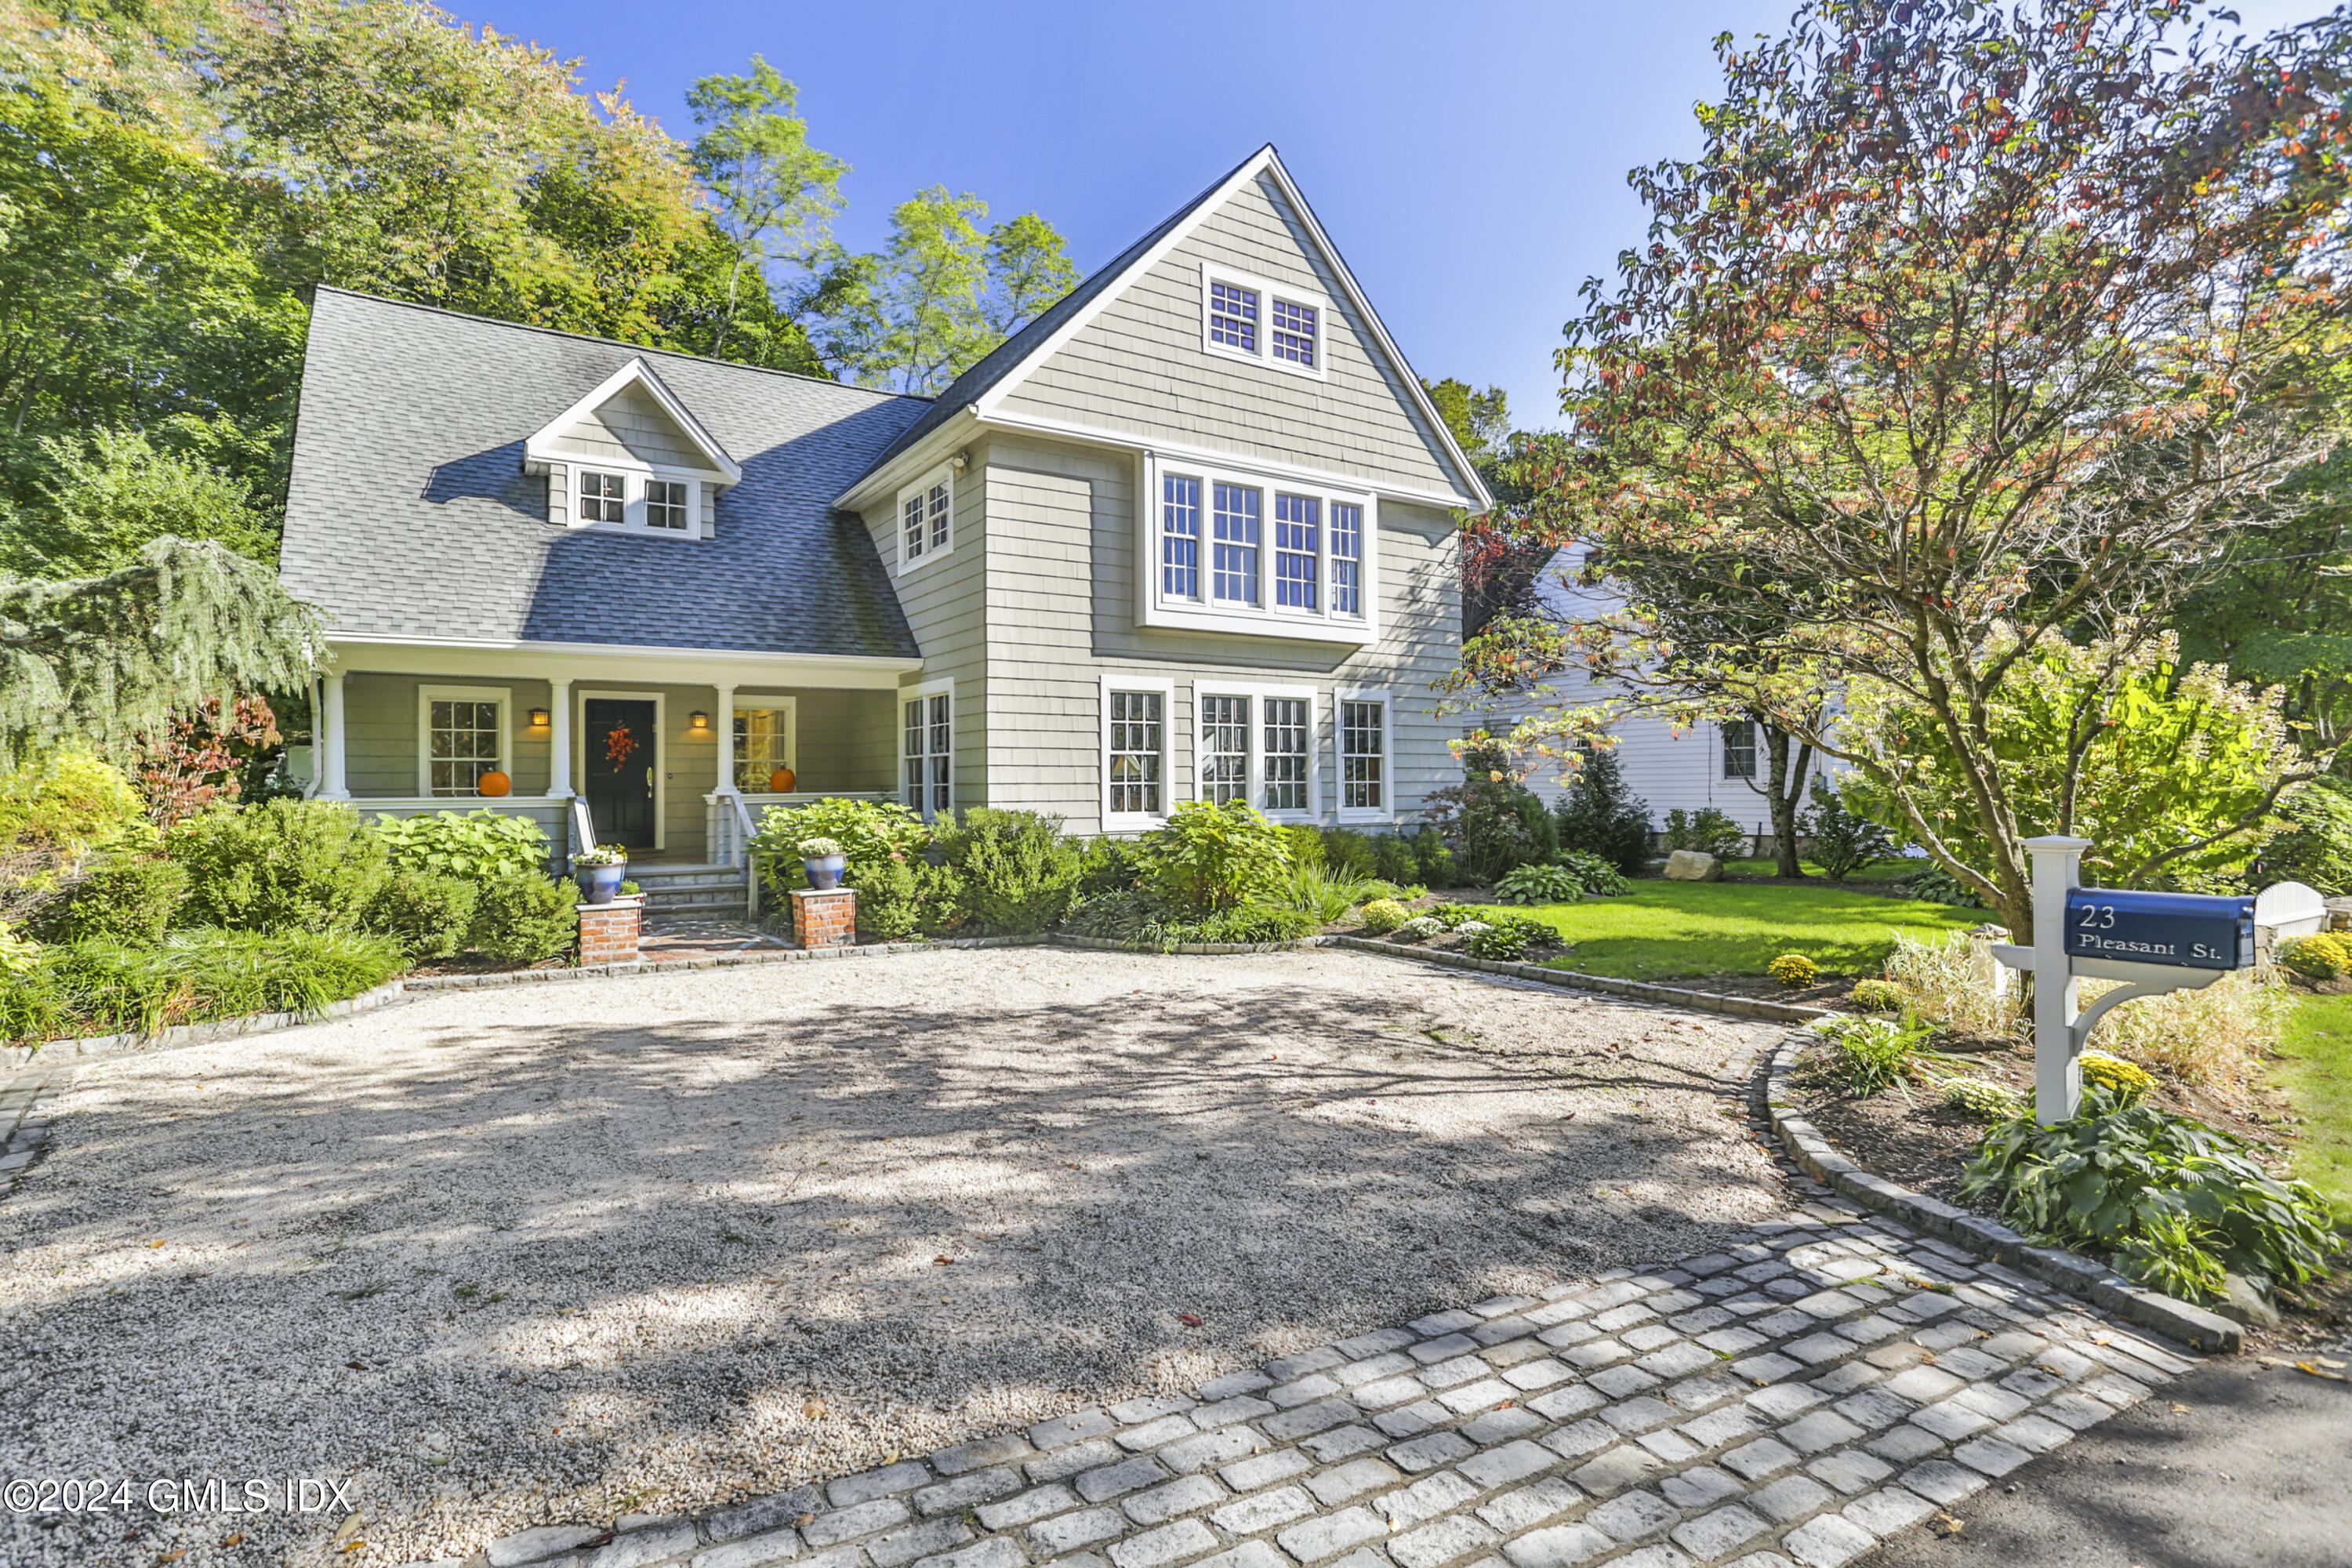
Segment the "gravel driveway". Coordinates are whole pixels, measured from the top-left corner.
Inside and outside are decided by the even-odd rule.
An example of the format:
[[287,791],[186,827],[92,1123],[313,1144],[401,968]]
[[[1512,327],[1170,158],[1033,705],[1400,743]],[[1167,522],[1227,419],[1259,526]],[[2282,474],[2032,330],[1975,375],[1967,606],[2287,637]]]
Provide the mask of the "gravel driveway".
[[84,1068],[47,1107],[51,1145],[0,1214],[0,1471],[89,1479],[336,1477],[357,1505],[364,1550],[331,1550],[336,1517],[190,1517],[37,1525],[0,1513],[0,1561],[145,1565],[181,1547],[209,1562],[394,1563],[463,1552],[529,1524],[706,1508],[1108,1401],[1176,1388],[1330,1339],[1619,1264],[1685,1256],[1779,1207],[1776,1177],[1734,1110],[1751,1052],[1777,1030],[1333,952],[1208,959],[1015,949],[961,951],[441,994],[328,1026]]

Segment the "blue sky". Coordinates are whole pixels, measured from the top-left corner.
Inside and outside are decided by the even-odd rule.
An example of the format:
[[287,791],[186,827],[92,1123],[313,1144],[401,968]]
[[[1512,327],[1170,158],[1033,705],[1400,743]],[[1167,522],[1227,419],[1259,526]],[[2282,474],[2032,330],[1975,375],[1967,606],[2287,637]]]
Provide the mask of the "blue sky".
[[[1643,216],[1623,180],[1628,168],[1696,150],[1690,105],[1719,86],[1713,37],[1780,31],[1791,0],[1650,0],[1643,4],[1482,0],[1195,0],[1192,3],[1006,0],[955,4],[885,0],[814,5],[797,0],[442,0],[461,16],[580,58],[588,86],[625,81],[631,100],[683,139],[694,134],[682,95],[696,77],[737,69],[756,51],[798,84],[813,142],[851,163],[841,238],[860,248],[879,243],[891,205],[935,182],[982,195],[997,218],[1034,209],[1061,228],[1082,271],[1097,266],[1263,142],[1274,142],[1416,370],[1504,386],[1521,426],[1551,425],[1557,414],[1550,357],[1582,282],[1641,237]],[[2320,5],[2263,0],[2238,7],[2250,30],[2309,16]]]

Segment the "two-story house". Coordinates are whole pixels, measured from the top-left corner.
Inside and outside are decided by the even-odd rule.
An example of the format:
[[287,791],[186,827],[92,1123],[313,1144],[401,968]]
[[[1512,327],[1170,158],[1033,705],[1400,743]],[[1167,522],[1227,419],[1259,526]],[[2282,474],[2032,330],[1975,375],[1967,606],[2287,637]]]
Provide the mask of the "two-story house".
[[281,569],[288,588],[325,612],[331,661],[319,690],[318,794],[394,814],[490,805],[539,816],[563,847],[587,836],[719,880],[762,806],[834,794],[897,798],[929,816],[982,805],[1052,811],[1083,832],[1144,829],[1185,799],[1245,799],[1284,821],[1393,825],[1456,774],[1431,685],[1456,658],[1461,628],[1454,519],[1489,498],[1271,146],[1202,193],[930,400],[320,289],[310,331]]

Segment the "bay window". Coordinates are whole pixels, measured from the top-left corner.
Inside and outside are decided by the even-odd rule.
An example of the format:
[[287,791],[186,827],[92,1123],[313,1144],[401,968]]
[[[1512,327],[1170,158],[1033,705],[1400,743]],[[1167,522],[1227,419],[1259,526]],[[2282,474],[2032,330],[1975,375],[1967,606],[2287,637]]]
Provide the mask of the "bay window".
[[1137,542],[1144,566],[1136,582],[1140,624],[1362,645],[1375,637],[1376,536],[1370,495],[1274,474],[1255,475],[1245,466],[1198,464],[1155,453],[1146,458],[1145,494],[1156,496],[1156,506],[1145,511]]

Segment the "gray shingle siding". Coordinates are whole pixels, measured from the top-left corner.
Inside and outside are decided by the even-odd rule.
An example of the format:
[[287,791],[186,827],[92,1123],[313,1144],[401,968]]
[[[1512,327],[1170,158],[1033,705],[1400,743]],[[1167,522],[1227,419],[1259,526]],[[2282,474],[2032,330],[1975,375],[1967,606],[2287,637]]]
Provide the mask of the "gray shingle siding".
[[[280,574],[292,593],[321,607],[334,634],[473,641],[542,640],[792,654],[920,658],[866,530],[829,505],[930,405],[861,388],[467,317],[321,288],[313,304]],[[717,501],[713,540],[681,540],[567,529],[550,520],[546,479],[523,472],[523,442],[635,356],[643,358],[743,469],[743,480]]]

